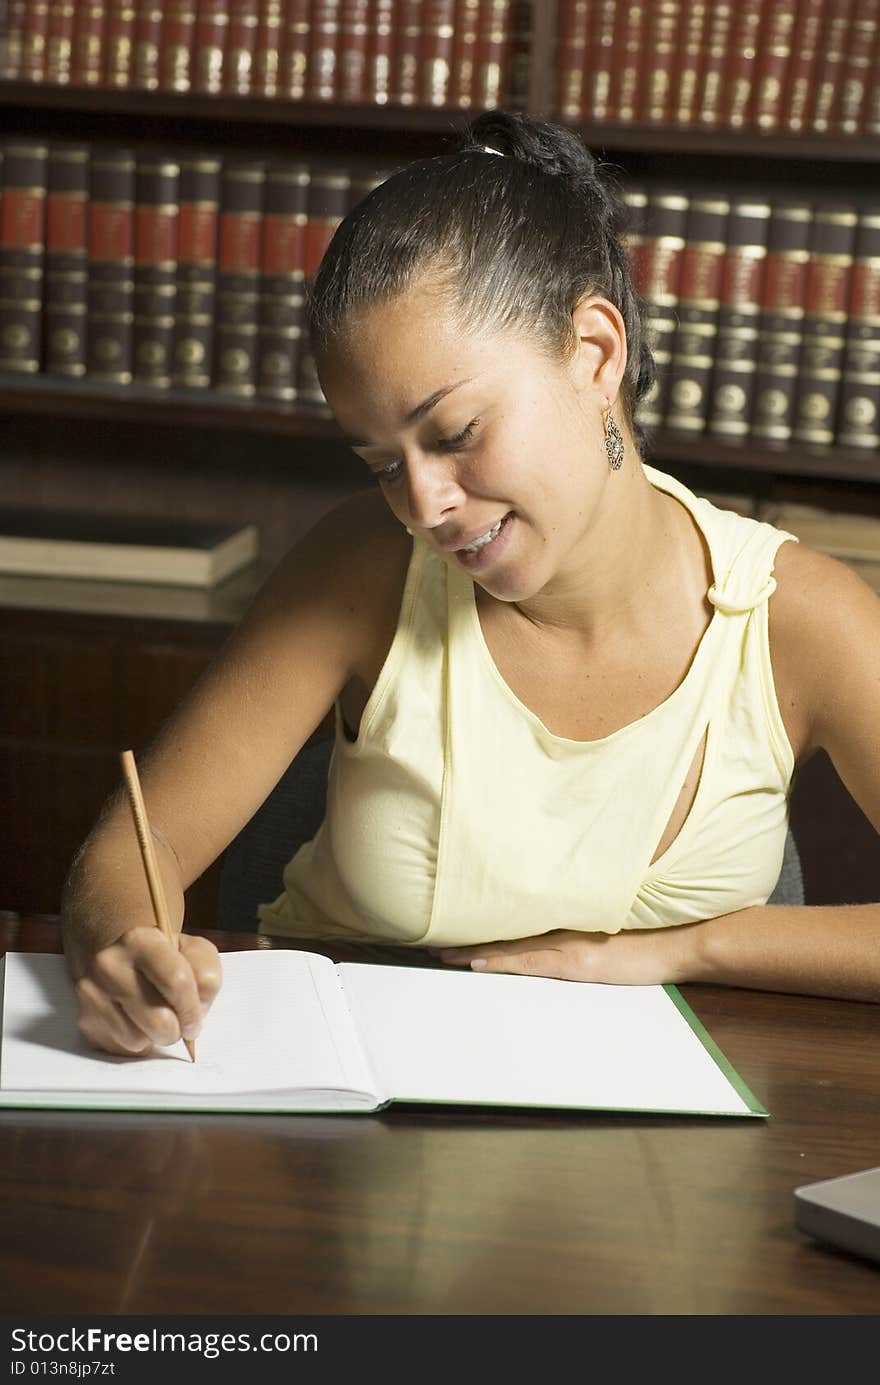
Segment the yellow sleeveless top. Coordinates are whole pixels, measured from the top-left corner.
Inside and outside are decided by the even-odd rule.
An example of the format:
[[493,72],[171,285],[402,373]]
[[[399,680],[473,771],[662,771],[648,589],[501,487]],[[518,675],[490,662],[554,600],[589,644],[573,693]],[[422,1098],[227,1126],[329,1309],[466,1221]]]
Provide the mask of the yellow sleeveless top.
[[[795,761],[777,704],[769,654],[768,609],[776,551],[791,534],[710,504],[672,477],[645,466],[648,480],[688,508],[708,543],[714,580],[707,595],[715,610],[684,679],[670,696],[646,715],[600,740],[581,742],[555,735],[511,692],[491,658],[479,621],[471,578],[415,540],[394,640],[363,714],[356,742],[346,738],[338,706],[325,821],[312,841],[302,846],[284,870],[282,896],[259,910],[262,931],[308,938],[345,938],[425,945],[460,945],[539,934],[557,928],[605,932],[686,924],[765,902],[778,880],[788,824],[788,794]],[[700,743],[708,733],[696,799],[673,844],[651,863]]]

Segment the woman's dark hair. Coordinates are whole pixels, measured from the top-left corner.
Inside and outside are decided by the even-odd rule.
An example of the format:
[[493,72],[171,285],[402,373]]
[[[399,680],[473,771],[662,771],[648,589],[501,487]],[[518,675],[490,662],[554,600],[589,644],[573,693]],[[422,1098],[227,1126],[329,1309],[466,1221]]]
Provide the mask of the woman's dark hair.
[[[595,292],[617,306],[625,322],[629,357],[621,394],[626,415],[638,443],[643,442],[633,413],[654,380],[654,366],[623,240],[630,214],[618,187],[573,132],[551,123],[512,112],[495,111],[482,114],[467,129],[456,152],[409,163],[373,190],[342,220],[327,249],[307,298],[312,351],[320,359],[360,311],[391,300],[425,274],[449,294],[458,325],[463,331],[506,327],[529,331],[540,348],[562,360],[573,351],[572,312],[582,297]],[[486,145],[505,157],[486,153]]]

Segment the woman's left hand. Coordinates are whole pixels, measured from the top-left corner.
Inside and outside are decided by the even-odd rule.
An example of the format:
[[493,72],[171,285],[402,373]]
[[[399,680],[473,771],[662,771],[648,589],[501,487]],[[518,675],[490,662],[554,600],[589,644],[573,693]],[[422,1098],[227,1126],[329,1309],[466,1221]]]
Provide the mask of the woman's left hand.
[[672,936],[683,933],[683,928],[630,930],[612,934],[557,930],[533,937],[468,946],[431,949],[445,963],[480,971],[542,976],[566,980],[635,985],[661,984],[679,981],[680,939]]

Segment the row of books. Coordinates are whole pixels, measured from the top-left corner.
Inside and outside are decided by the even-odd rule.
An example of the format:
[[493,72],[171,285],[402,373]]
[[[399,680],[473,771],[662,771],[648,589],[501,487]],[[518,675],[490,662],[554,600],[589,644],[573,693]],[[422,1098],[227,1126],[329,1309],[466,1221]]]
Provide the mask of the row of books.
[[557,112],[566,121],[629,124],[833,135],[880,134],[880,16],[876,0],[640,0],[561,0],[558,61]]
[[306,101],[484,108],[520,104],[527,79],[531,5],[520,0],[81,0],[9,0],[0,75],[11,80]]
[[765,188],[742,189],[735,198],[706,187],[676,188],[634,184],[624,193],[634,218],[629,250],[634,282],[645,303],[647,329],[658,372],[653,391],[639,404],[639,418],[648,431],[660,427],[693,435],[705,432],[733,442],[759,439],[764,444],[802,443],[873,448],[880,446],[880,198],[858,205],[791,194],[775,196]]

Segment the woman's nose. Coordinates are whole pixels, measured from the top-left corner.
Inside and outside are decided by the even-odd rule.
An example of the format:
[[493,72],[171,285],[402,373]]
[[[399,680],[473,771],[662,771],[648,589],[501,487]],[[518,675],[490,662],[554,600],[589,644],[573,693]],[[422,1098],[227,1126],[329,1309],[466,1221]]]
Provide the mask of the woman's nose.
[[418,461],[407,466],[407,503],[409,520],[417,527],[427,529],[438,527],[456,507],[460,498],[460,488],[456,479],[454,468],[445,460]]

